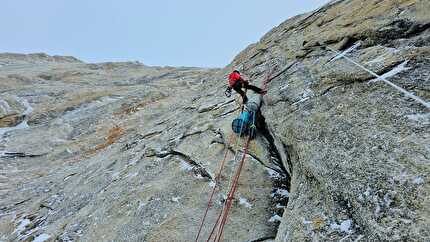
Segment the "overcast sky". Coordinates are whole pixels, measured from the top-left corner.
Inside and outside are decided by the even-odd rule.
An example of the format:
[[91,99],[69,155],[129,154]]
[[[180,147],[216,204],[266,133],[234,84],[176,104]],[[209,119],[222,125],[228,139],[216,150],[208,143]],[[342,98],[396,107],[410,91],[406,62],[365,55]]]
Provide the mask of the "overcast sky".
[[71,55],[87,62],[93,62],[137,60],[148,65],[196,66],[209,67],[222,67],[228,64],[236,54],[248,45],[257,41],[268,31],[288,18],[320,7],[329,0],[218,0],[214,1],[204,0],[156,0],[150,1],[132,0],[0,0],[0,52],[11,52],[26,53],[43,52],[53,55]]

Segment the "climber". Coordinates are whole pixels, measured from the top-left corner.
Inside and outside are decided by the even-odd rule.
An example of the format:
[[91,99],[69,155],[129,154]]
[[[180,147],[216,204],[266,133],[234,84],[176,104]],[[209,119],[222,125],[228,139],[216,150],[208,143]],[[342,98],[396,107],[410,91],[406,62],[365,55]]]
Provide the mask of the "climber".
[[236,70],[234,70],[228,77],[229,81],[229,85],[227,88],[225,93],[227,97],[231,97],[231,89],[234,89],[237,93],[241,95],[243,99],[243,103],[246,103],[248,99],[245,93],[241,88],[250,89],[259,94],[265,95],[268,92],[259,88],[255,86],[249,84],[249,82],[245,80],[241,77],[240,72]]

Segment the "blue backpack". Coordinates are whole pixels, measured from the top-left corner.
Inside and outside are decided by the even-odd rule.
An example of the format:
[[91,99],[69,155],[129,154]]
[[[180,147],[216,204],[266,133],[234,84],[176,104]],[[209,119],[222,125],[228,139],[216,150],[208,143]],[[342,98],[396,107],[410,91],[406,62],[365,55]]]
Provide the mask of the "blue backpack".
[[255,128],[253,124],[254,118],[254,113],[252,112],[247,112],[245,111],[241,113],[239,117],[233,120],[232,124],[232,128],[233,132],[240,135],[240,136],[245,135],[249,135],[252,137],[250,138],[255,138],[256,132]]

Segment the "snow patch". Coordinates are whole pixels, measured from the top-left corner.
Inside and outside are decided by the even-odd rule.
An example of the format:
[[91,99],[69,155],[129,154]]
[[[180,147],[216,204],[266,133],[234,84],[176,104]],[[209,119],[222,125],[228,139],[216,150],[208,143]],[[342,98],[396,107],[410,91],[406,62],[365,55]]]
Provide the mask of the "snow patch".
[[341,223],[340,228],[341,232],[349,233],[351,232],[350,229],[352,224],[352,220],[348,220],[344,221]]
[[272,169],[266,168],[265,168],[268,173],[269,177],[272,178],[280,178],[281,176],[279,173]]
[[360,46],[361,44],[362,43],[358,42],[356,43],[352,46],[346,50],[339,54],[338,54],[331,59],[328,63],[331,63],[339,59],[344,57],[346,55],[354,50]]
[[128,163],[129,166],[133,166],[137,164],[138,160],[136,159],[131,159],[133,160],[129,160]]
[[309,97],[310,97],[314,96],[314,92],[310,89],[306,89],[303,93],[302,95],[304,98]]
[[29,128],[28,121],[28,116],[33,110],[33,108],[29,105],[28,101],[22,98],[16,97],[14,98],[23,105],[26,109],[22,114],[25,117],[23,121],[16,126],[12,127],[8,127],[0,128],[0,141],[6,133],[17,130],[25,129]]
[[424,184],[424,179],[423,178],[419,176],[419,177],[414,178],[413,183],[417,185],[421,185]]
[[363,238],[364,238],[364,235],[359,235],[354,241],[354,242],[358,242],[359,241]]
[[199,179],[206,179],[200,174],[194,174],[194,178]]
[[22,114],[22,115],[27,116],[33,112],[33,108],[30,105],[26,99],[22,98],[16,97],[16,100],[22,104],[25,108],[25,110]]
[[286,233],[283,241],[286,242],[288,241],[289,235],[289,231],[286,232]]
[[370,81],[371,82],[375,82],[380,80],[387,79],[396,75],[402,72],[411,69],[405,66],[410,62],[407,60],[405,61],[394,68],[390,71],[384,74],[377,78]]
[[[14,152],[11,152],[3,150],[4,151],[0,151],[0,158],[5,158],[10,157],[10,154]],[[0,136],[1,138],[1,134]]]
[[216,184],[214,181],[210,181],[208,185],[209,185],[209,187],[213,188],[217,185]]
[[0,99],[0,109],[2,109],[5,114],[7,114],[11,112],[11,108],[8,103],[9,102],[4,101],[6,100]]
[[330,224],[330,228],[334,230],[340,230],[342,232],[350,234],[352,232],[351,229],[352,224],[352,220],[348,219],[349,220],[342,221],[340,225],[336,223],[334,223]]
[[281,222],[282,221],[282,217],[278,216],[280,215],[275,214],[267,221],[270,222]]
[[281,86],[279,90],[282,91],[286,90],[289,86],[288,82],[287,84],[282,87]]
[[271,195],[271,197],[276,197],[274,196],[279,195],[283,197],[288,198],[289,196],[289,192],[285,189],[281,189],[279,188],[275,190]]
[[302,93],[301,98],[301,99],[291,104],[292,105],[294,105],[299,104],[308,100],[312,97],[314,96],[314,92],[312,90],[308,89],[307,89]]
[[172,196],[171,201],[174,202],[178,203],[181,198],[182,197],[173,197]]
[[312,224],[312,221],[310,221],[303,219],[303,224],[306,224],[304,225],[308,224]]
[[430,113],[425,113],[421,114],[416,114],[406,115],[405,117],[412,121],[418,122],[419,123],[423,123],[421,124],[426,125],[430,124]]
[[19,234],[22,233],[31,222],[29,219],[22,219],[19,223],[17,227],[14,231],[13,233]]
[[51,236],[47,234],[40,234],[40,235],[35,238],[34,238],[33,242],[43,242],[48,240]]
[[276,204],[276,208],[281,209],[283,209],[287,207],[278,203]]
[[379,217],[381,210],[381,208],[379,204],[376,204],[375,213],[374,211],[375,217]]
[[191,171],[193,170],[193,166],[191,165],[187,162],[183,160],[180,160],[181,171],[182,170],[187,171]]
[[239,197],[239,204],[242,205],[243,205],[247,208],[251,208],[252,206],[252,204],[248,202],[249,201],[245,198],[241,197]]
[[[402,92],[405,96],[413,99],[427,108],[430,109],[430,104],[419,97],[399,86],[387,80],[385,77],[401,71],[405,70],[405,66],[408,62],[406,61],[398,66],[388,73],[387,73],[383,76],[379,76],[379,75],[360,64],[351,59],[346,56],[341,56],[353,64],[359,67],[367,72],[373,76],[377,78],[375,79],[383,81],[400,92]],[[336,53],[338,53],[337,51],[327,46],[325,47]]]
[[141,210],[145,205],[146,207],[146,203],[141,201],[139,201],[138,210]]
[[363,192],[364,197],[369,197],[371,193],[371,188],[369,187],[367,187],[365,192]]

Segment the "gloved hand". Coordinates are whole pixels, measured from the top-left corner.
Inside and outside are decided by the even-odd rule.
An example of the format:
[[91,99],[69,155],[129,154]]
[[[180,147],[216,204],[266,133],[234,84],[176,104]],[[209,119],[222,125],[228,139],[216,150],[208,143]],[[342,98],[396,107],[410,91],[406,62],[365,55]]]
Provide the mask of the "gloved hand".
[[231,87],[227,87],[226,91],[225,92],[226,97],[231,97],[232,92],[232,88]]

